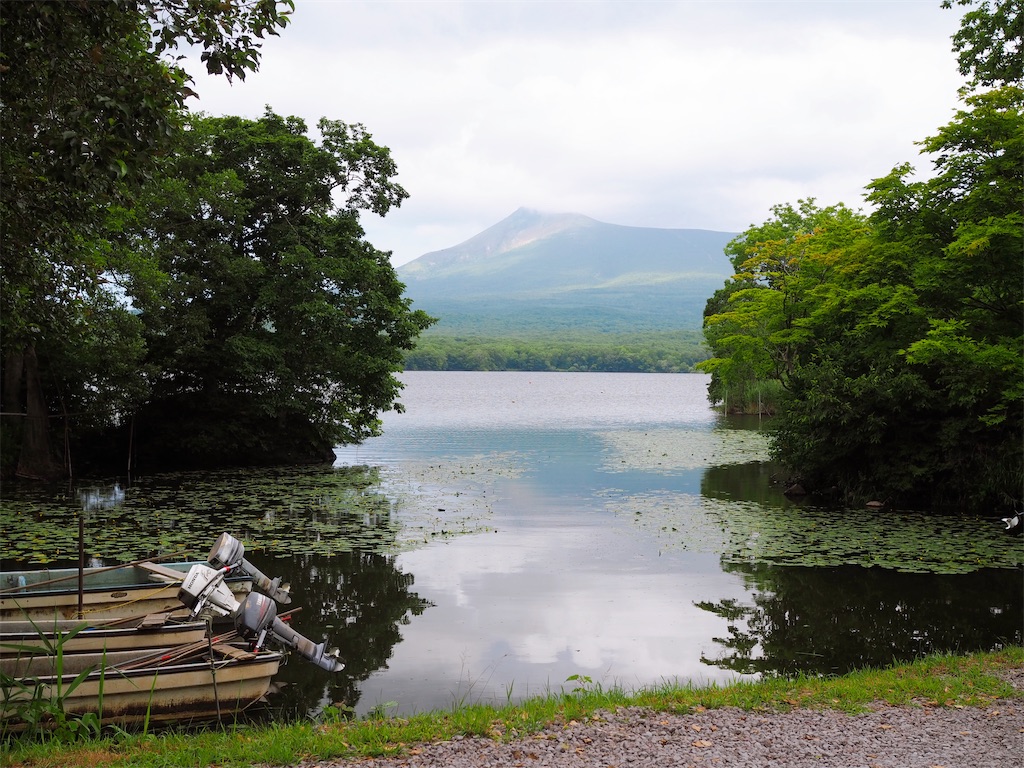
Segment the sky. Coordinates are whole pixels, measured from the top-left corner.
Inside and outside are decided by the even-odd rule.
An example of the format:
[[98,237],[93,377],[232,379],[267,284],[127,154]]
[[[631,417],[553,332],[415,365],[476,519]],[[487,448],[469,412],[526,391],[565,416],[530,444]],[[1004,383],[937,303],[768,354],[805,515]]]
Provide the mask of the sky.
[[740,232],[771,217],[771,206],[812,197],[824,206],[840,202],[866,210],[864,186],[907,161],[926,174],[932,165],[915,144],[952,119],[962,83],[949,40],[959,25],[959,10],[942,10],[939,0],[714,0],[630,0],[298,0],[290,25],[263,45],[260,70],[241,81],[207,76],[189,63],[199,97],[189,107],[213,115],[260,116],[268,105],[278,114],[302,117],[313,131],[320,117],[365,125],[377,144],[389,147],[410,198],[382,218],[366,211],[361,219],[369,241],[399,264],[467,240],[523,206],[551,213],[580,213],[611,224]]

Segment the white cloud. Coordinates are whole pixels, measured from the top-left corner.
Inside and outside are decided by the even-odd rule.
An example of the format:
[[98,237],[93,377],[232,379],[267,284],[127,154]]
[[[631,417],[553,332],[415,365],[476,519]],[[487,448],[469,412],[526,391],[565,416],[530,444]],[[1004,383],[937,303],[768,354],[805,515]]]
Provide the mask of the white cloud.
[[670,571],[651,562],[646,545],[633,543],[628,534],[611,536],[594,521],[563,527],[541,516],[537,520],[525,521],[499,532],[459,538],[399,556],[398,567],[417,576],[412,589],[433,605],[402,628],[403,639],[384,668],[375,673],[363,686],[365,707],[374,705],[376,692],[386,690],[408,710],[439,707],[438,692],[449,692],[454,701],[467,694],[471,700],[501,701],[510,689],[517,695],[573,688],[569,675],[585,675],[597,684],[634,689],[667,681],[722,682],[736,677],[731,671],[700,663],[701,651],[714,659],[723,649],[713,638],[728,636],[727,621],[695,605],[698,600],[750,599],[740,576],[721,572],[718,555],[685,553]]
[[382,221],[368,214],[363,222],[374,245],[394,252],[397,264],[463,241],[524,205],[552,211],[575,211],[618,224],[739,230],[766,218],[772,205],[807,196],[859,206],[864,186],[902,161],[919,163],[915,144],[951,118],[960,81],[949,40],[959,17],[931,0],[904,2],[451,2],[315,2],[299,0],[292,25],[265,43],[261,71],[230,87],[220,79],[197,77],[198,107],[212,114],[259,115],[267,103],[278,113],[301,115],[312,127],[320,116],[365,124],[379,143],[389,146],[412,198]]

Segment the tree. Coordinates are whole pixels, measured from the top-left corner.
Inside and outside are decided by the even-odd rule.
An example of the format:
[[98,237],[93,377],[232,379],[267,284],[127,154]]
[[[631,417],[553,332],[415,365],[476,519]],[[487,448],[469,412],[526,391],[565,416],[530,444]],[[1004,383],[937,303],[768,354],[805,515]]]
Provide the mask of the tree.
[[151,466],[164,461],[203,465],[319,460],[332,457],[332,446],[377,434],[380,410],[396,408],[403,354],[432,319],[410,306],[388,257],[364,240],[357,213],[364,208],[382,215],[408,195],[391,177],[397,172],[388,150],[375,144],[363,126],[324,119],[319,122],[320,144],[307,137],[305,123],[296,117],[283,118],[269,110],[258,120],[196,116],[189,120],[162,178],[153,183],[128,224],[127,250],[146,253],[169,277],[165,290],[133,297],[145,328],[151,395],[136,415],[133,440],[141,460]]
[[841,204],[820,209],[812,199],[799,202],[799,208],[784,204],[773,207],[773,218],[758,226],[753,226],[729,243],[726,250],[737,274],[709,300],[705,313],[704,333],[713,355],[697,367],[713,375],[709,391],[713,402],[723,402],[729,410],[748,410],[757,391],[785,389],[798,361],[798,352],[810,337],[803,323],[811,310],[815,292],[830,279],[840,250],[855,241],[865,229],[865,218]]
[[[61,407],[60,387],[70,386],[79,391],[125,388],[117,382],[139,351],[138,336],[122,305],[109,299],[111,276],[131,267],[113,261],[104,243],[107,205],[127,198],[150,176],[178,126],[186,98],[192,94],[186,72],[167,56],[179,42],[200,45],[208,71],[241,78],[258,66],[260,39],[287,24],[291,0],[258,0],[126,0],[50,2],[35,0],[4,4],[0,10],[0,89],[0,213],[4,268],[0,276],[0,362],[3,366],[3,412],[25,415],[4,420],[4,465],[17,464],[20,475],[49,476],[57,472],[49,446],[48,416],[69,409],[66,399]],[[129,354],[113,371],[114,379],[105,378],[103,368],[76,367],[86,378],[68,379],[73,370],[59,360],[115,357],[115,350]],[[115,335],[70,332],[102,324]],[[116,409],[92,417],[116,421],[120,410]]]
[[[838,488],[854,499],[870,495],[913,506],[956,505],[973,511],[1020,503],[1024,477],[1024,244],[1024,94],[1008,69],[1020,59],[1020,12],[984,2],[967,16],[955,42],[963,72],[974,76],[962,94],[964,106],[950,123],[920,144],[934,159],[934,177],[913,182],[909,163],[870,183],[868,200],[876,206],[865,226],[837,227],[835,243],[816,246],[823,230],[754,250],[753,259],[737,266],[745,280],[709,305],[709,337],[716,346],[716,372],[732,375],[730,355],[738,349],[738,361],[782,359],[787,366],[777,373],[786,386],[772,443],[773,452],[812,488]],[[792,213],[785,209],[765,230],[778,230]]]
[[774,444],[777,456],[799,471],[810,485],[837,485],[853,495],[873,494],[910,504],[955,504],[972,510],[1019,502],[1024,479],[1024,326],[1024,236],[1024,221],[1018,205],[1024,194],[1024,98],[1020,89],[1005,87],[966,97],[966,109],[921,146],[935,156],[936,175],[927,181],[911,182],[906,164],[870,185],[869,200],[876,204],[870,235],[851,254],[806,324],[814,342],[793,378]]
[[953,36],[954,50],[958,55],[958,63],[961,74],[971,77],[970,86],[974,88],[1018,84],[1024,72],[1024,16],[1020,2],[1011,1],[993,2],[986,0],[943,0],[942,7],[950,10],[954,4],[961,6],[977,6],[965,13],[959,31]]

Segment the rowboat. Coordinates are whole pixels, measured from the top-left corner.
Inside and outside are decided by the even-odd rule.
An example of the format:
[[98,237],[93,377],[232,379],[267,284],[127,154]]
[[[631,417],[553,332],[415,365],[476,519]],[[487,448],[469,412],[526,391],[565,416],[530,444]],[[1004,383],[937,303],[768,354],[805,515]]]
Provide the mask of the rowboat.
[[[11,620],[29,620],[37,622],[82,618],[91,622],[160,613],[182,616],[189,612],[178,599],[178,589],[194,562],[176,562],[160,564],[153,562],[140,562],[122,566],[83,569],[82,613],[79,617],[78,568],[30,570],[0,572],[0,622]],[[244,598],[252,589],[252,578],[237,572],[224,581],[236,596]]]
[[[12,682],[11,693],[0,705],[0,731],[16,731],[25,728],[19,709],[34,697],[46,700],[60,700],[63,712],[70,715],[96,714],[102,723],[123,726],[147,722],[201,722],[233,715],[245,710],[268,694],[283,657],[281,653],[270,651],[252,652],[226,642],[215,642],[204,650],[206,643],[197,644],[187,653],[179,647],[100,654],[81,653],[61,657],[59,670],[55,658],[42,656],[0,660],[0,671]],[[73,684],[78,674],[93,668],[75,688]]]
[[0,659],[15,656],[52,655],[59,646],[63,653],[88,653],[137,650],[195,643],[206,637],[208,625],[203,621],[188,621],[172,619],[168,614],[153,614],[142,617],[91,622],[75,619],[51,619],[44,621],[0,621]]

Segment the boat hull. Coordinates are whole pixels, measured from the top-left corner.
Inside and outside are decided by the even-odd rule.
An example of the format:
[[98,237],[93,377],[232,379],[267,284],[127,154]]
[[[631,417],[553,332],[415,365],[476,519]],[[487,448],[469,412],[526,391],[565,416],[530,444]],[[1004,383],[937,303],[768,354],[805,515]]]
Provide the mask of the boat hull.
[[91,623],[83,627],[84,621],[67,619],[38,622],[22,621],[0,621],[0,658],[34,655],[49,655],[59,646],[63,653],[91,653],[146,649],[194,643],[204,639],[208,629],[207,623],[200,621],[180,622],[166,621],[148,624],[139,619],[133,626]]
[[[157,613],[169,613],[177,617],[189,614],[178,598],[178,588],[188,570],[197,563],[183,562],[164,564],[139,564],[116,569],[88,568],[83,570],[82,613],[79,617],[78,570],[74,568],[0,572],[0,621],[30,620],[37,622],[82,618],[91,622]],[[224,581],[241,600],[253,587],[249,577],[230,578]]]
[[[103,724],[126,726],[143,723],[169,722],[182,723],[207,721],[239,713],[266,696],[283,657],[277,652],[245,653],[236,649],[233,656],[215,656],[159,665],[144,665],[131,668],[130,654],[107,654],[108,666],[91,673],[71,692],[67,692],[82,664],[89,660],[85,654],[68,657],[61,675],[39,674],[41,667],[22,664],[12,668],[8,662],[0,661],[0,667],[7,666],[10,671],[33,675],[25,684],[40,690],[31,694],[51,701],[62,697],[63,712],[73,715],[96,714]],[[18,718],[17,703],[12,700],[0,714],[0,725],[7,730],[24,729],[24,723]]]

